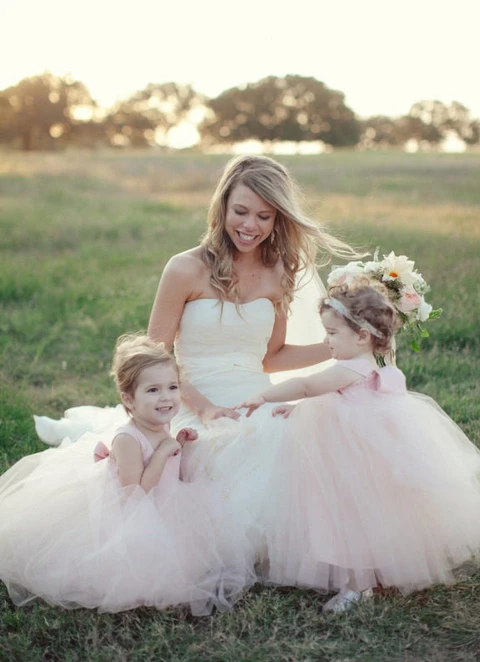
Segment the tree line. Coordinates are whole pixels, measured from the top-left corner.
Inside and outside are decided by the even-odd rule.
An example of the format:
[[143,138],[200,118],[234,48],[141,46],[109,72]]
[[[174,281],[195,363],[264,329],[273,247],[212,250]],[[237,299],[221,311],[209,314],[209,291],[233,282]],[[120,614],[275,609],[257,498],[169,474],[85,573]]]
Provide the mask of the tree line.
[[281,77],[270,76],[242,87],[232,87],[212,99],[195,91],[192,86],[170,82],[150,85],[107,109],[99,106],[84,83],[69,76],[61,77],[46,73],[28,77],[0,92],[0,145],[26,150],[54,149],[68,146],[89,147],[112,146],[144,147],[169,144],[169,132],[185,123],[195,124],[199,137],[198,146],[202,148],[251,140],[273,143],[280,141],[320,141],[333,147],[362,146],[402,146],[410,139],[435,145],[451,133],[471,145],[480,143],[480,120],[472,118],[469,109],[457,101],[449,105],[437,100],[422,100],[412,105],[408,114],[401,117],[373,116],[362,120],[346,105],[344,94],[311,77],[292,75]]

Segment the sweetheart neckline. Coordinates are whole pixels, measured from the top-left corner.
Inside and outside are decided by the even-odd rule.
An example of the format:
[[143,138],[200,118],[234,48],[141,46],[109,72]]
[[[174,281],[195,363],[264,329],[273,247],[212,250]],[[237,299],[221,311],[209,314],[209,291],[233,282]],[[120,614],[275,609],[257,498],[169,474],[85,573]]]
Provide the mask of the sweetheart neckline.
[[[272,301],[267,297],[258,297],[258,298],[239,304],[240,306],[244,306],[260,301],[265,300],[271,303],[272,307],[274,305]],[[220,303],[220,299],[204,297],[188,301],[185,303],[188,304],[193,303],[201,301],[214,301]],[[230,301],[227,300],[223,302],[236,306],[235,302]]]

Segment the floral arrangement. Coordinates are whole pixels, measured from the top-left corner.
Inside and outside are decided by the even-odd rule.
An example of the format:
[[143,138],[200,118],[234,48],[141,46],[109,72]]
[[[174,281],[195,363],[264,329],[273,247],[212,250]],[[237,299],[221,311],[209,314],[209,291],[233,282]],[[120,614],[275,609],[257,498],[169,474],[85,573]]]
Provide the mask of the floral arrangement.
[[352,285],[361,280],[375,280],[381,282],[386,288],[391,302],[395,307],[402,322],[401,331],[407,332],[411,337],[410,345],[414,351],[419,352],[421,339],[429,336],[428,330],[424,327],[424,323],[438,318],[443,313],[441,308],[433,310],[432,306],[425,301],[425,295],[430,289],[423,277],[414,267],[414,262],[404,255],[398,256],[393,252],[379,260],[377,248],[372,261],[364,262],[351,262],[343,266],[333,268],[328,277],[327,282],[328,286]]

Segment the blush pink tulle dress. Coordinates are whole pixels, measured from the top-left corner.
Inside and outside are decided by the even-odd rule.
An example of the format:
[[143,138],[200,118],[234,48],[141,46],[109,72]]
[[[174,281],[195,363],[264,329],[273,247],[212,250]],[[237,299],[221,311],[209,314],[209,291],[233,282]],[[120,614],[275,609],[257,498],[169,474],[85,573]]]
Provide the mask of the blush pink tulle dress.
[[343,589],[348,586],[361,590],[377,585],[397,587],[404,592],[453,581],[455,567],[480,554],[480,453],[460,429],[430,397],[406,391],[404,374],[395,367],[374,368],[367,360],[338,361],[363,378],[341,391],[302,401],[285,422],[284,433],[271,469],[270,500],[265,502],[264,512],[269,564],[266,580],[276,584],[296,585],[326,591]]
[[[95,462],[94,453],[99,440],[98,435],[86,433],[74,444],[68,444],[23,458],[0,478],[0,578],[6,585],[14,604],[23,605],[37,597],[65,608],[83,607],[115,612],[146,605],[160,609],[186,603],[196,615],[208,614],[213,606],[228,609],[241,591],[252,583],[248,542],[239,532],[214,486],[203,481],[184,483],[179,479],[180,455],[169,458],[157,487],[147,493],[139,486],[121,487],[113,457]],[[134,437],[139,445],[146,465],[154,451],[149,442],[132,422],[113,433],[125,432]],[[107,448],[110,441],[103,435]]]

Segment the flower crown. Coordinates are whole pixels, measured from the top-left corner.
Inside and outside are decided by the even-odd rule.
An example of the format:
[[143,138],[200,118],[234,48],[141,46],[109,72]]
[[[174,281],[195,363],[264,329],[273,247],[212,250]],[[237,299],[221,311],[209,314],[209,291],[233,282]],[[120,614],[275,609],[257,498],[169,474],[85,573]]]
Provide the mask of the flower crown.
[[422,325],[426,322],[437,319],[443,312],[441,308],[434,310],[431,305],[426,302],[424,296],[430,289],[423,277],[414,267],[414,261],[409,260],[406,256],[396,256],[393,251],[379,261],[377,248],[371,262],[351,262],[341,267],[333,267],[327,279],[327,283],[329,287],[345,285],[350,286],[354,285],[359,281],[365,282],[365,279],[380,282],[385,286],[388,297],[395,309],[402,323],[400,330],[408,333],[411,337],[410,346],[414,351],[419,352],[421,339],[429,336],[427,329]]

